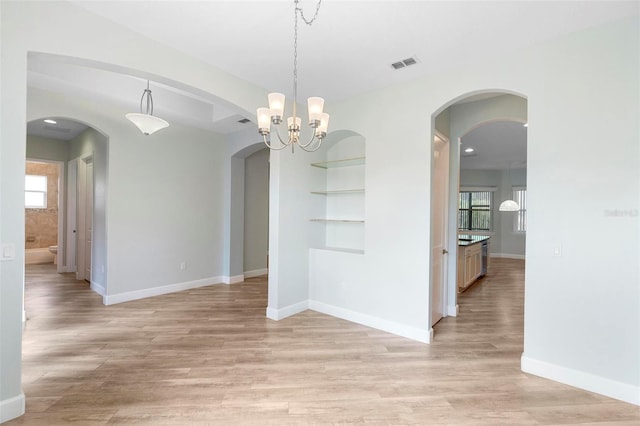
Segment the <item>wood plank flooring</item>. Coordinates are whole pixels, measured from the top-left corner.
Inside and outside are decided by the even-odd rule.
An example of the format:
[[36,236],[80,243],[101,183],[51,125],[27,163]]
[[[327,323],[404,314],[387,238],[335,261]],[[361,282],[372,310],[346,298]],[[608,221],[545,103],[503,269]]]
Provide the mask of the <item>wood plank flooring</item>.
[[426,345],[310,311],[276,322],[264,318],[267,297],[265,276],[232,286],[218,285],[105,307],[99,296],[88,289],[88,283],[75,281],[72,274],[56,274],[52,266],[27,266],[26,307],[28,319],[23,346],[23,377],[27,413],[6,425],[160,425],[403,424],[530,425],[571,424],[640,425],[640,408],[520,372],[523,335],[523,261],[501,259],[494,261],[489,275],[460,296],[460,316],[445,318],[436,327],[434,344]]

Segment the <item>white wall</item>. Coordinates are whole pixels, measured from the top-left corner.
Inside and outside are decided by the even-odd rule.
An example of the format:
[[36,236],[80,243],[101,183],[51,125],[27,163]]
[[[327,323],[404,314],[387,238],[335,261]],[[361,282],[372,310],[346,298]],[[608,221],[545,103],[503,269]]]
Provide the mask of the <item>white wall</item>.
[[[369,317],[369,323],[394,324],[428,334],[429,291],[428,284],[429,210],[428,206],[430,118],[434,112],[463,96],[481,91],[505,90],[526,95],[528,123],[528,213],[524,367],[527,371],[637,403],[640,383],[640,317],[638,223],[639,165],[638,146],[638,22],[636,18],[560,38],[491,62],[390,87],[331,105],[332,129],[350,128],[367,139],[366,243],[363,273],[353,285],[367,290],[346,299],[342,308]],[[585,201],[579,216],[574,215],[576,198]],[[562,257],[554,257],[554,247],[562,247]],[[614,216],[616,209],[627,214]]]
[[[128,72],[143,78],[181,87],[194,87],[250,112],[266,98],[266,92],[213,67],[145,38],[65,2],[0,2],[2,55],[0,76],[1,106],[0,186],[0,232],[2,243],[15,245],[16,258],[0,264],[1,293],[0,302],[0,352],[0,420],[15,417],[24,411],[24,396],[21,390],[21,343],[24,231],[23,188],[19,183],[23,181],[26,146],[25,125],[28,119],[49,115],[67,116],[86,122],[109,137],[107,204],[107,302],[147,295],[154,289],[171,287],[176,284],[201,285],[222,274],[224,200],[222,194],[228,159],[223,138],[211,133],[174,125],[147,139],[122,117],[125,111],[111,109],[92,101],[86,102],[50,95],[51,104],[27,105],[27,52],[41,52],[80,58],[88,65],[105,66],[112,70]],[[188,263],[185,271],[179,271],[181,261]]]
[[[528,172],[529,230],[527,238],[524,369],[544,376],[638,403],[640,380],[640,291],[637,260],[640,256],[638,214],[640,187],[638,69],[638,18],[552,40],[502,58],[400,84],[330,105],[331,131],[349,129],[367,140],[367,181],[364,271],[355,285],[366,290],[345,299],[344,308],[377,327],[395,326],[396,332],[427,341],[429,334],[429,211],[431,116],[462,95],[484,90],[505,89],[528,96]],[[28,51],[52,52],[114,64],[166,82],[176,82],[212,93],[248,111],[264,102],[266,92],[204,64],[91,15],[67,3],[0,2],[2,53],[1,69],[0,228],[2,243],[15,243],[17,259],[0,263],[1,292],[0,303],[0,415],[8,419],[22,408],[20,355],[24,233],[21,178],[24,174],[26,103],[26,60]],[[166,208],[167,195],[197,182],[212,182],[212,191],[223,191],[215,179],[224,180],[230,165],[217,162],[216,137],[193,132],[187,142],[197,159],[180,149],[179,125],[164,130],[152,141],[125,129],[120,111],[108,113],[90,102],[80,110],[66,106],[109,135],[108,230],[109,288],[117,292],[128,291],[123,282],[137,282],[134,288],[171,281],[182,275],[172,270],[162,278],[153,274],[159,258],[147,256],[150,247],[159,247],[160,258],[172,269],[180,259],[172,254],[183,250],[193,278],[216,267],[203,266],[186,240],[194,237],[195,245],[213,250],[193,229],[180,222],[183,208],[193,204],[195,193],[177,194],[164,215],[150,216],[155,209]],[[308,278],[309,212],[306,181],[309,177],[308,157],[283,151],[271,155],[269,314],[273,319],[306,307],[309,296]],[[190,212],[187,219],[200,224],[222,214],[205,198],[208,213]],[[572,215],[575,198],[585,199],[580,217]],[[562,257],[553,257],[555,247],[562,247]],[[168,226],[165,242],[157,237]],[[211,171],[219,164],[221,172]],[[142,255],[142,262],[131,260]]]
[[269,150],[265,148],[246,157],[244,170],[245,174],[244,209],[244,275],[248,276],[265,273],[267,267],[269,207]]
[[67,162],[69,158],[69,145],[67,141],[46,138],[35,136],[27,136],[26,153],[26,158],[45,160]]

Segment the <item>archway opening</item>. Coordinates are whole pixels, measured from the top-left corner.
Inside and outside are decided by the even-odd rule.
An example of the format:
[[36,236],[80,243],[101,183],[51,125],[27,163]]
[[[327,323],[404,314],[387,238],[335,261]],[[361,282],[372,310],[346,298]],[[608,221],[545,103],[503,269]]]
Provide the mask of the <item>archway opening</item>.
[[[444,105],[432,115],[433,132],[432,145],[437,135],[450,140],[448,152],[449,159],[444,173],[447,177],[446,215],[436,224],[437,216],[432,214],[432,233],[435,226],[442,229],[446,248],[438,254],[444,257],[442,271],[434,271],[433,266],[438,260],[432,249],[431,294],[437,293],[438,277],[434,277],[434,272],[441,273],[441,297],[432,300],[431,309],[433,313],[439,306],[444,316],[457,316],[459,312],[458,295],[487,273],[491,256],[525,258],[525,230],[515,233],[511,227],[516,223],[514,216],[521,215],[520,225],[526,225],[526,211],[502,213],[498,211],[498,206],[503,199],[516,193],[526,196],[526,161],[527,103],[525,96],[508,91],[495,90],[469,93],[456,98]],[[462,249],[469,243],[474,244],[482,236],[489,237],[487,246],[478,245],[479,251],[475,258],[476,265],[467,274],[465,262],[460,262]],[[507,241],[510,248],[519,247],[515,253],[501,252],[502,241]],[[432,168],[432,185],[438,181]],[[471,198],[475,199],[473,208],[468,204]],[[512,242],[514,234],[517,244]],[[461,243],[460,236],[466,241]]]

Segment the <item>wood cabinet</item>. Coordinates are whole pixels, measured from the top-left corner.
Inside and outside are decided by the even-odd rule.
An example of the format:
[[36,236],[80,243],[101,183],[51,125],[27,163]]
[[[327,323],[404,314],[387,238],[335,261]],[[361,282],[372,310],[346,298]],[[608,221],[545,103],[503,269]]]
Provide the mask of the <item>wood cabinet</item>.
[[482,273],[482,243],[476,243],[465,246],[458,246],[457,275],[457,282],[459,290],[465,289],[479,278]]

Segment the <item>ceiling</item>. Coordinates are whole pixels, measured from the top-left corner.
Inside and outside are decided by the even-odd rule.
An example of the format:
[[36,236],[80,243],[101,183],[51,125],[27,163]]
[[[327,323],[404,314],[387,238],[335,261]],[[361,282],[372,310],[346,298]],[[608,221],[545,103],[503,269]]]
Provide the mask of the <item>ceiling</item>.
[[[88,128],[86,125],[76,121],[55,117],[47,117],[41,120],[34,120],[28,123],[27,124],[27,135],[41,137],[51,139],[67,141],[72,140]],[[48,123],[43,120],[54,120],[56,123]]]
[[[527,129],[522,123],[511,121],[497,121],[482,125],[474,129],[461,138],[460,153],[460,170],[472,169],[499,170],[504,169],[517,169],[526,168]],[[473,149],[473,152],[466,153],[465,149]]]
[[[589,1],[384,1],[324,0],[312,27],[299,23],[298,61],[299,99],[319,95],[326,99],[325,109],[331,114],[331,103],[362,93],[434,73],[486,61],[545,40],[626,17],[638,15],[638,2]],[[293,1],[187,1],[87,1],[71,0],[72,4],[199,59],[269,91],[280,91],[290,98],[292,94],[293,30]],[[107,103],[135,112],[146,83],[142,78],[60,61],[45,55],[31,55],[29,62],[28,83],[32,86]],[[168,120],[224,133],[231,133],[253,125],[238,123],[245,117],[255,122],[255,117],[229,105],[222,105],[212,96],[151,82],[155,105],[154,114]],[[312,0],[301,0],[300,5],[307,17],[312,17],[317,3]],[[395,70],[390,64],[411,57],[418,61],[415,65]]]

